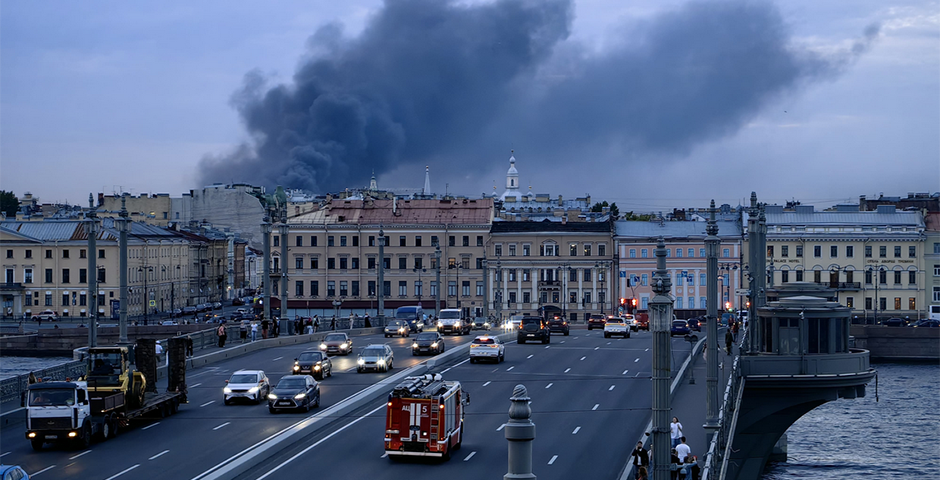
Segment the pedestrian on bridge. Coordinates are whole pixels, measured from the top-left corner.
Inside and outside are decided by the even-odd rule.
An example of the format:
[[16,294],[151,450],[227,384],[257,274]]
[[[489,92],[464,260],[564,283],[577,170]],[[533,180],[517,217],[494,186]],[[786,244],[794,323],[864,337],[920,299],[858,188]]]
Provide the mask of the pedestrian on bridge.
[[640,479],[640,470],[649,466],[649,454],[643,447],[643,442],[637,442],[636,446],[631,454],[633,457],[633,462],[635,473],[635,478]]
[[335,315],[331,317],[330,329],[335,331],[336,329],[336,319]]
[[679,458],[679,463],[684,463],[687,458],[691,457],[691,448],[687,445],[686,441],[686,437],[680,437],[680,443],[675,449]]
[[251,335],[251,342],[253,342],[257,340],[258,325],[256,320],[255,322],[251,322],[251,327],[250,331]]
[[684,435],[683,432],[683,428],[677,417],[673,417],[672,421],[670,425],[672,446],[674,448],[679,444],[680,440]]
[[731,329],[727,329],[729,330],[726,330],[725,340],[726,346],[726,351],[728,355],[731,355],[732,351],[732,347],[734,340],[734,336]]
[[224,348],[224,345],[227,338],[227,333],[224,324],[220,324],[217,330],[218,338],[218,345],[220,348]]

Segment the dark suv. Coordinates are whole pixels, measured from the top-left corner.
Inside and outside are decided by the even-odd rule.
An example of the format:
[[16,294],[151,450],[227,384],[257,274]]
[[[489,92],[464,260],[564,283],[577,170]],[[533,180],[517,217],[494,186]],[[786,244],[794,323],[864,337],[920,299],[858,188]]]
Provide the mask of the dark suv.
[[588,320],[588,330],[592,330],[594,328],[598,328],[603,329],[606,322],[606,316],[599,314],[591,314]]
[[557,333],[562,333],[566,336],[568,336],[570,332],[570,328],[565,318],[558,316],[553,316],[548,322],[548,326],[550,333],[559,332]]
[[549,329],[545,322],[539,317],[523,317],[521,321],[520,330],[518,331],[517,344],[523,344],[530,340],[541,340],[541,344],[550,343],[551,338]]

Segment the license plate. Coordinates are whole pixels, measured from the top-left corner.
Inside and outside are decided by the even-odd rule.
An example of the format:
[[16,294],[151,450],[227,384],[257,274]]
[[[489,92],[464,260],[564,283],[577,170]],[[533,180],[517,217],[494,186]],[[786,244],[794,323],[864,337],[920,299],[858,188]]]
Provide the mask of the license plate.
[[421,346],[420,351],[428,351],[429,349],[429,347],[422,347]]
[[46,434],[45,439],[56,439],[59,437],[56,435],[47,435]]
[[528,334],[528,337],[534,337],[537,335],[533,334]]
[[281,405],[289,405],[291,404],[290,401],[279,401],[278,404]]

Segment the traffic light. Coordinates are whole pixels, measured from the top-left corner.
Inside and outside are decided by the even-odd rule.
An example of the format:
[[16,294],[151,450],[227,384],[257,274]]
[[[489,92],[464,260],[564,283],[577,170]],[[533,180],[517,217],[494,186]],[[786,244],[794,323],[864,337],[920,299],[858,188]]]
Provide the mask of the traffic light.
[[731,309],[731,303],[726,301],[725,306],[726,311],[730,311]]
[[626,304],[626,299],[624,298],[620,298],[620,305],[623,306]]
[[746,304],[746,308],[750,308],[750,301],[747,301]]

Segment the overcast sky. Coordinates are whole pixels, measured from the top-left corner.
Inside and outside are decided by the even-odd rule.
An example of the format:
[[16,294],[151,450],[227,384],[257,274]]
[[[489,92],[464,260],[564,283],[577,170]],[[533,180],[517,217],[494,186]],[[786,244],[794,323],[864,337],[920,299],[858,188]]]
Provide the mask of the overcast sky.
[[238,2],[4,1],[0,1],[0,189],[36,194],[44,202],[85,203],[89,192],[169,193],[173,196],[215,181],[305,187],[317,193],[367,185],[373,169],[383,188],[421,188],[429,164],[433,190],[474,196],[503,191],[510,150],[514,148],[521,184],[536,193],[614,200],[623,209],[646,211],[744,201],[753,190],[770,203],[795,199],[819,205],[855,200],[861,195],[940,191],[940,5],[935,1],[854,1],[718,2],[590,0],[496,1],[389,0]]

